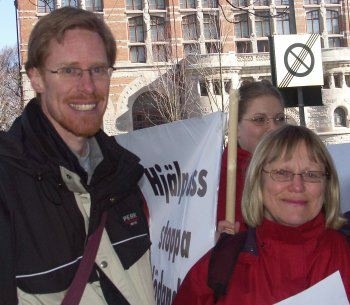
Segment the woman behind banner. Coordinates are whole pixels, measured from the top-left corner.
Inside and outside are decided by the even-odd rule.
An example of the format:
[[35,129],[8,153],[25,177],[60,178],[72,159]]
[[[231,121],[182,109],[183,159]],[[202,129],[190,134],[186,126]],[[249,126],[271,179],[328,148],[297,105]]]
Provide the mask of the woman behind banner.
[[[245,172],[252,154],[260,140],[266,133],[276,129],[285,124],[286,120],[284,113],[284,108],[283,99],[278,89],[266,80],[254,82],[244,82],[239,89],[237,138],[238,137],[236,182],[236,199],[235,210],[236,220],[239,224],[239,231],[246,229],[242,216],[241,207],[241,200],[243,188]],[[234,229],[234,225],[230,222],[225,220],[226,197],[227,179],[226,181],[227,167],[227,146],[222,154],[220,181],[218,199],[217,217],[218,225],[217,232],[233,233]]]
[[217,298],[217,305],[271,305],[301,292],[339,270],[349,300],[350,298],[350,248],[345,236],[338,231],[345,221],[340,215],[339,192],[338,177],[331,158],[325,146],[316,134],[305,127],[287,125],[265,136],[257,147],[248,168],[242,200],[242,212],[249,229],[234,235],[222,234],[216,246],[193,266],[180,287],[173,305],[212,305]]

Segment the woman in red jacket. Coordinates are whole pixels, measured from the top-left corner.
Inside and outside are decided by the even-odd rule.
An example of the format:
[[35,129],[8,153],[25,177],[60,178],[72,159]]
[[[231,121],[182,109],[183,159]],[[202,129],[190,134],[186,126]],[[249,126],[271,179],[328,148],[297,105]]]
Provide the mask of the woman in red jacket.
[[[243,188],[245,172],[252,154],[263,135],[285,124],[285,120],[283,99],[278,89],[266,80],[254,82],[244,82],[239,89],[238,124],[238,140],[237,159],[236,182],[236,200],[235,209],[236,221],[240,224],[239,229],[243,231],[246,227],[243,221],[241,210],[241,200]],[[226,190],[227,184],[226,180],[227,166],[227,146],[223,153],[221,164],[220,184],[219,186],[217,216],[218,226],[217,232],[231,233],[234,229],[234,225],[230,222],[225,220],[226,196]]]
[[303,291],[339,270],[349,301],[350,299],[350,248],[346,237],[337,230],[346,222],[340,215],[339,192],[339,184],[337,174],[331,158],[325,146],[316,134],[305,127],[287,125],[268,134],[258,145],[248,167],[242,201],[242,209],[244,220],[249,225],[249,230],[234,235],[222,234],[217,245],[192,267],[179,289],[173,305],[271,305]]

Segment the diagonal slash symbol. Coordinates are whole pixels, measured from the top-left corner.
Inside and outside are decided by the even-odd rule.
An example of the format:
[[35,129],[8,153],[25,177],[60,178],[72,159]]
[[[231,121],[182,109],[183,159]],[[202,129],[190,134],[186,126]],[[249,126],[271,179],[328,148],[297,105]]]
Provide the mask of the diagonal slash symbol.
[[[297,71],[293,71],[288,65],[287,69],[292,73],[295,72],[295,76],[299,76],[300,77],[308,75],[311,71],[311,69],[312,63],[311,63],[310,67],[305,64],[298,56],[298,55],[293,52],[293,48],[290,48],[289,53],[294,56],[296,61],[297,61],[306,68],[306,71],[301,73],[302,72],[298,73]],[[307,51],[308,51],[311,57],[312,57],[311,60],[312,62],[314,61],[314,57],[310,48],[307,46],[303,44],[299,43],[293,45],[295,49],[295,47],[299,47],[303,48]]]
[[[279,85],[279,87],[287,87],[291,81],[294,76],[298,77],[302,77],[308,75],[313,70],[314,64],[314,56],[311,49],[317,40],[319,34],[311,34],[306,44],[296,43],[287,48],[286,52],[285,50],[284,61],[285,65],[288,72]],[[290,66],[288,62],[288,56],[291,55],[294,57],[294,63]],[[310,65],[306,65],[304,61],[307,56],[310,56],[311,60]],[[297,72],[302,65],[306,68],[306,72]],[[298,55],[292,50],[296,48],[302,48]]]

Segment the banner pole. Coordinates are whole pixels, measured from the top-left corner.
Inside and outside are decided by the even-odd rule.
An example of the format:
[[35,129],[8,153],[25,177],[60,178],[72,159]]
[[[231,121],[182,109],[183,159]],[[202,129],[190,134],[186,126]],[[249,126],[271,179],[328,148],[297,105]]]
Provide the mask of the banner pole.
[[235,220],[236,180],[237,158],[237,133],[238,115],[238,111],[239,89],[232,89],[230,93],[229,102],[229,109],[228,132],[228,147],[227,170],[227,176],[226,199],[226,219],[234,224]]

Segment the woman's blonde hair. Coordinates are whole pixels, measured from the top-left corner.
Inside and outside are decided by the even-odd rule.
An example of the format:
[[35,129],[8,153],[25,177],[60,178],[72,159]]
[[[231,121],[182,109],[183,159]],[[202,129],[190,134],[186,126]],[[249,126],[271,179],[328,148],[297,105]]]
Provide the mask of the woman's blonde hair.
[[255,227],[261,224],[264,216],[263,187],[263,167],[267,164],[283,157],[287,160],[291,159],[297,146],[303,142],[308,151],[308,157],[313,161],[323,165],[327,174],[323,207],[327,227],[337,229],[344,225],[345,219],[341,217],[340,210],[340,191],[338,177],[336,170],[331,157],[326,147],[318,136],[308,128],[302,126],[286,125],[264,136],[258,145],[253,155],[247,171],[244,189],[242,199],[242,213],[246,223],[250,226]]

